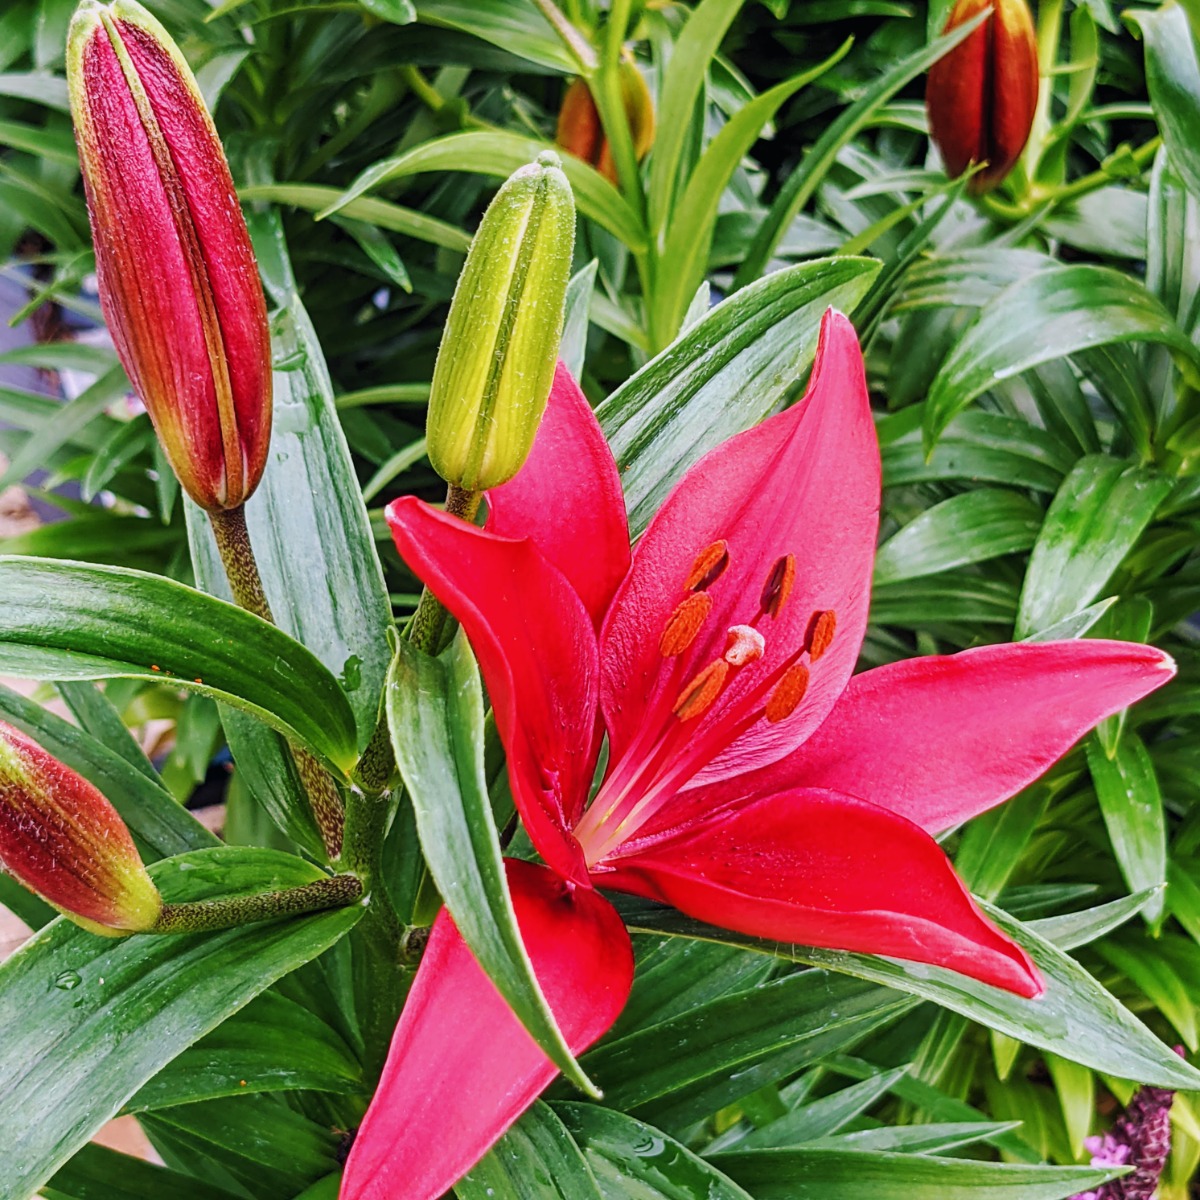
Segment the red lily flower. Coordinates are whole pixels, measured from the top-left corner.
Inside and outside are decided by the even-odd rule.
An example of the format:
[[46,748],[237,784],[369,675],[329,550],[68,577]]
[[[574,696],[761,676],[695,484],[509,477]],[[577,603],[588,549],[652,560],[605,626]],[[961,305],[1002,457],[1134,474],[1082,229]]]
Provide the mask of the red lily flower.
[[[1174,664],[1153,647],[1095,640],[995,646],[890,665],[851,678],[866,625],[880,491],[879,458],[858,344],[847,319],[827,313],[809,392],[802,402],[708,453],[677,485],[631,555],[617,468],[589,406],[561,366],[531,457],[515,479],[489,494],[489,521],[482,531],[410,497],[394,502],[387,514],[400,554],[461,622],[478,656],[505,747],[514,799],[547,868],[512,863],[508,877],[527,950],[569,1045],[582,1051],[615,1020],[632,980],[628,935],[596,886],[652,897],[711,924],[766,938],[935,963],[1031,998],[1041,981],[1026,953],[984,918],[931,835],[994,806],[1036,778],[1088,728],[1168,680]],[[467,1171],[554,1076],[554,1068],[511,1014],[443,912],[396,1034],[384,1075],[347,1166],[343,1200],[433,1200]],[[610,745],[606,775],[588,803],[603,734]]]

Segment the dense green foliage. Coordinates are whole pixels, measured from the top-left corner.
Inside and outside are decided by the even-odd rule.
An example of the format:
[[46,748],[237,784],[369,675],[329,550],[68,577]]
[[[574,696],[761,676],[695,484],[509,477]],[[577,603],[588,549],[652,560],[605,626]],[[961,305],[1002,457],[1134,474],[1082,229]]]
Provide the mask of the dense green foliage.
[[[865,664],[1017,639],[1098,635],[1156,643],[1178,659],[1180,677],[1127,715],[1111,718],[1034,787],[953,835],[945,845],[974,893],[1043,934],[1052,994],[1040,1011],[869,958],[799,953],[795,964],[726,944],[670,937],[652,912],[625,914],[644,933],[635,994],[614,1033],[581,1062],[613,1108],[584,1104],[562,1083],[458,1189],[462,1198],[624,1195],[691,1196],[1066,1197],[1096,1184],[1082,1142],[1137,1082],[1181,1083],[1161,1042],[1200,1050],[1200,659],[1193,616],[1200,603],[1200,74],[1185,4],[1115,14],[1106,0],[1041,0],[1042,52],[1056,55],[1026,158],[999,192],[975,201],[944,175],[926,134],[920,93],[948,5],[872,0],[704,0],[700,3],[563,4],[610,83],[624,45],[649,81],[659,127],[652,153],[638,166],[615,90],[599,91],[621,184],[568,159],[580,220],[562,356],[579,372],[621,462],[635,530],[697,454],[800,394],[826,304],[849,311],[864,343],[883,453],[885,516]],[[183,617],[208,630],[243,614],[180,611],[174,583],[139,612],[147,644],[71,650],[67,666],[13,614],[38,571],[57,571],[62,603],[87,615],[136,567],[222,593],[214,552],[159,456],[148,421],[117,406],[128,386],[111,348],[52,340],[64,325],[98,321],[90,243],[61,66],[72,0],[7,0],[0,13],[0,250],[40,338],[0,360],[90,379],[64,406],[32,389],[0,385],[4,484],[44,467],[66,519],[0,543],[3,553],[98,563],[95,569],[9,561],[0,568],[0,667],[10,674],[111,683],[59,685],[79,729],[2,690],[0,712],[109,792],[149,858],[225,856],[246,881],[265,850],[315,845],[278,732],[297,733],[338,769],[372,726],[387,664],[388,609],[407,616],[418,588],[385,537],[381,505],[404,492],[439,500],[443,489],[423,458],[424,404],[451,293],[480,212],[501,179],[553,141],[558,105],[577,62],[532,0],[158,1],[149,5],[179,38],[212,106],[246,207],[274,313],[278,429],[272,455],[299,475],[269,474],[253,526],[269,587],[304,597],[279,623],[311,650],[301,675],[267,694],[268,642],[228,663],[178,629]],[[135,1169],[93,1147],[61,1165],[91,1132],[66,1103],[27,1152],[27,1175],[0,1193],[15,1200],[58,1168],[49,1196],[317,1197],[366,1101],[346,941],[317,958],[353,921],[335,913],[279,930],[248,981],[237,933],[179,948],[173,992],[155,998],[165,1028],[189,978],[207,988],[188,1029],[156,1043],[157,1059],[115,1064],[90,1042],[54,1086],[68,1096],[90,1078],[123,1071],[96,1104],[137,1113],[170,1169]],[[241,760],[229,792],[229,850],[219,850],[177,810],[226,739]],[[418,920],[430,900],[405,809],[389,842],[394,900]],[[1200,1106],[1181,1094],[1164,1200],[1183,1200],[1200,1163]],[[178,737],[161,777],[117,729],[166,714]],[[45,1000],[0,984],[0,1066]],[[128,1031],[154,963],[105,947],[129,998],[109,1001]],[[169,626],[182,643],[159,650],[156,667],[209,682],[188,696],[146,677],[146,650]],[[52,925],[53,975],[82,970],[93,943]],[[509,1173],[508,1150],[544,1164],[558,1190]],[[0,876],[0,900],[37,926],[43,909]],[[55,990],[66,1040],[92,1036]],[[157,870],[183,892],[205,881],[167,863]],[[368,662],[343,651],[373,643]]]

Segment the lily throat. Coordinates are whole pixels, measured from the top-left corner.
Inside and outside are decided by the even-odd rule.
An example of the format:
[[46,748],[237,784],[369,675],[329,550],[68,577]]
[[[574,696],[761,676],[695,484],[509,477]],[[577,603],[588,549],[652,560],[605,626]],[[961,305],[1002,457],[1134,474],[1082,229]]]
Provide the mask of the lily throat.
[[749,622],[727,625],[723,649],[698,668],[685,673],[686,654],[710,625],[715,603],[710,590],[726,572],[731,562],[729,545],[722,539],[702,549],[682,583],[682,598],[666,620],[657,643],[664,673],[659,702],[653,705],[639,733],[610,768],[574,832],[590,871],[631,838],[697,774],[762,721],[775,725],[793,717],[807,693],[812,670],[834,640],[837,615],[831,610],[817,610],[790,640],[799,642],[767,661],[774,625],[790,599],[795,581],[795,555],[788,553],[777,558],[768,571]]

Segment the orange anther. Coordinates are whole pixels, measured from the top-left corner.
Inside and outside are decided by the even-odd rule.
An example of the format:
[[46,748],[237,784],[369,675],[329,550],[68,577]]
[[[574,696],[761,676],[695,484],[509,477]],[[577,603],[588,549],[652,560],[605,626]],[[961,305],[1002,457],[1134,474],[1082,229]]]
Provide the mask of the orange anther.
[[712,585],[727,568],[730,559],[727,541],[719,540],[701,551],[694,561],[684,586],[687,591],[703,591]]
[[697,592],[684,599],[669,617],[660,638],[660,653],[667,658],[683,654],[692,644],[712,609],[712,598],[703,592]]
[[785,719],[791,715],[802,701],[808,687],[809,675],[807,667],[802,663],[794,663],[783,675],[768,699],[765,709],[766,720],[770,723],[776,723]]
[[726,647],[722,658],[733,667],[743,667],[748,663],[762,658],[765,651],[765,639],[759,631],[748,625],[732,626],[728,631]]
[[718,659],[711,663],[695,676],[682,690],[673,708],[675,715],[684,721],[700,716],[709,709],[718,696],[730,672],[730,665],[723,659]]
[[814,613],[809,625],[805,645],[811,661],[815,663],[824,653],[832,642],[836,627],[836,615],[831,609]]
[[777,559],[768,576],[761,595],[760,604],[764,613],[775,619],[786,602],[793,588],[795,577],[795,558],[791,553]]

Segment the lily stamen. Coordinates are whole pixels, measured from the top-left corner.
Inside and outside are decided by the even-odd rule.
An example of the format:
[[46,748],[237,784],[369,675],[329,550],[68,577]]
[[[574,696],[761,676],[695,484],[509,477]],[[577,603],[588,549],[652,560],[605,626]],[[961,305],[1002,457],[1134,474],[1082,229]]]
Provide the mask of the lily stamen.
[[684,583],[685,590],[693,592],[702,592],[712,585],[725,571],[730,561],[728,543],[722,539],[711,544],[698,554]]

